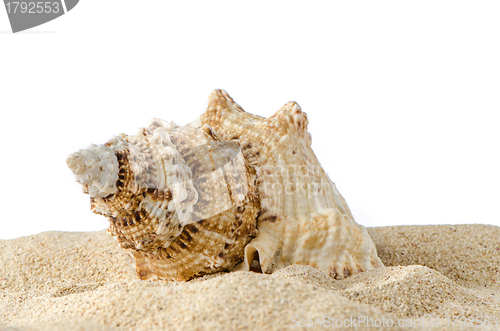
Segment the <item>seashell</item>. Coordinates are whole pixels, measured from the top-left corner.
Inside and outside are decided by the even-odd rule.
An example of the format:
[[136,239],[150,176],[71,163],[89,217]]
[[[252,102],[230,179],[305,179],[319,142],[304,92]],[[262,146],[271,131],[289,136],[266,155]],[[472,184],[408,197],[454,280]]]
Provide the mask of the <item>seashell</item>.
[[242,270],[258,270],[265,273],[271,273],[290,264],[310,265],[337,278],[382,266],[374,245],[365,228],[356,223],[345,201],[318,161],[311,148],[311,135],[307,132],[308,118],[296,102],[289,102],[269,119],[247,113],[223,90],[216,90],[210,95],[207,110],[195,121],[185,126],[154,119],[134,136],[119,134],[103,145],[93,145],[68,156],[67,163],[86,193],[91,196],[91,211],[108,217],[110,224],[108,233],[116,238],[122,247],[128,249],[133,258],[140,279],[160,278],[174,280],[185,280],[219,271]]

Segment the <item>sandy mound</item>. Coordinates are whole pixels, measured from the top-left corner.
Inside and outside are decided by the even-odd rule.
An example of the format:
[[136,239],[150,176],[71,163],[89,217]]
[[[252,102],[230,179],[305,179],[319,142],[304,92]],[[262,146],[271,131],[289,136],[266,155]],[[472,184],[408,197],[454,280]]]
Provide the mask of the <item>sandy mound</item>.
[[186,283],[136,280],[127,255],[104,231],[85,233],[70,233],[52,232],[0,242],[0,287],[3,298],[0,303],[0,330],[163,330],[167,329],[200,330],[250,330],[259,329],[274,330],[312,328],[321,326],[339,329],[366,329],[367,325],[382,330],[428,330],[429,324],[467,329],[465,324],[460,328],[459,318],[477,322],[479,316],[496,317],[500,324],[500,276],[500,227],[479,225],[458,225],[454,226],[410,226],[371,228],[369,232],[375,242],[381,258],[387,267],[352,276],[344,280],[334,280],[325,273],[307,266],[290,266],[271,275],[241,272],[212,275]]
[[378,254],[386,266],[393,266],[422,265],[434,269],[459,284],[470,287],[487,288],[491,287],[495,290],[500,289],[500,227],[485,225],[475,224],[473,225],[440,225],[376,227],[367,229],[377,248]]

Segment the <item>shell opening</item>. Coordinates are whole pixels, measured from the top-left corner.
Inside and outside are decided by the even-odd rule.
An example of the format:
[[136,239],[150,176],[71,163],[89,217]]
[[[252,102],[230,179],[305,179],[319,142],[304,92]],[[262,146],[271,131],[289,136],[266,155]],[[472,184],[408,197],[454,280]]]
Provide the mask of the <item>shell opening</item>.
[[260,260],[259,253],[258,249],[251,245],[247,245],[245,248],[245,253],[244,260],[242,268],[244,270],[251,271],[259,273],[263,273],[260,263]]

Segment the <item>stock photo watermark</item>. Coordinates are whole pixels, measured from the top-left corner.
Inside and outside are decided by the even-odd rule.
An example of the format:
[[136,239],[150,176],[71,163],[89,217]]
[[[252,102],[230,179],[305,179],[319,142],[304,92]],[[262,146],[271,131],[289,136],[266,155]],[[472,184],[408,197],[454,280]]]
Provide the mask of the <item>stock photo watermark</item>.
[[291,327],[302,328],[306,327],[325,328],[355,328],[362,327],[377,328],[382,327],[386,328],[395,327],[409,327],[428,328],[451,327],[468,327],[472,328],[477,327],[499,327],[500,318],[495,316],[476,316],[428,317],[415,318],[397,319],[383,318],[379,319],[366,316],[351,316],[350,318],[340,319],[330,316],[326,316],[316,319],[305,319],[294,315],[291,319]]
[[55,19],[65,14],[74,8],[78,4],[79,0],[63,0],[41,1],[20,1],[4,0],[4,3],[13,33],[23,31],[45,23]]

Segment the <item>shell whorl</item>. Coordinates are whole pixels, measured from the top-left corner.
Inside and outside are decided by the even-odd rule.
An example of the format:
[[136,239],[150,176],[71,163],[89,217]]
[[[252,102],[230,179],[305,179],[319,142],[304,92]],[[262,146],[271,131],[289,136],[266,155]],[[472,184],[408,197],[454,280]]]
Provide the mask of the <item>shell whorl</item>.
[[220,134],[223,139],[237,139],[241,142],[244,156],[257,170],[257,185],[261,208],[258,217],[259,236],[250,242],[245,249],[245,261],[238,269],[250,270],[255,259],[263,272],[269,273],[293,263],[310,265],[325,271],[338,278],[384,265],[377,256],[376,248],[364,227],[356,223],[352,214],[344,199],[319,163],[311,147],[311,135],[307,132],[308,118],[296,102],[288,102],[269,118],[265,118],[247,113],[223,90],[216,90],[210,95],[206,112],[200,116],[200,125],[209,125]]
[[[83,174],[91,173],[92,183],[105,183],[115,190],[108,190],[109,194],[91,195],[91,211],[108,217],[110,224],[108,233],[116,237],[123,248],[130,249],[135,261],[138,274],[141,278],[158,277],[181,280],[186,280],[198,275],[227,269],[242,261],[244,246],[257,234],[255,217],[258,211],[258,203],[255,190],[255,172],[245,161],[238,143],[221,140],[208,126],[197,128],[190,126],[183,127],[154,118],[146,129],[141,129],[136,136],[121,135],[113,137],[105,145],[93,146],[68,156],[68,164],[79,182],[90,187],[82,178]],[[114,167],[115,171],[94,171],[101,167],[102,159],[110,163],[105,170]],[[93,155],[100,151],[105,157],[98,158]],[[191,260],[195,254],[197,261]]]

